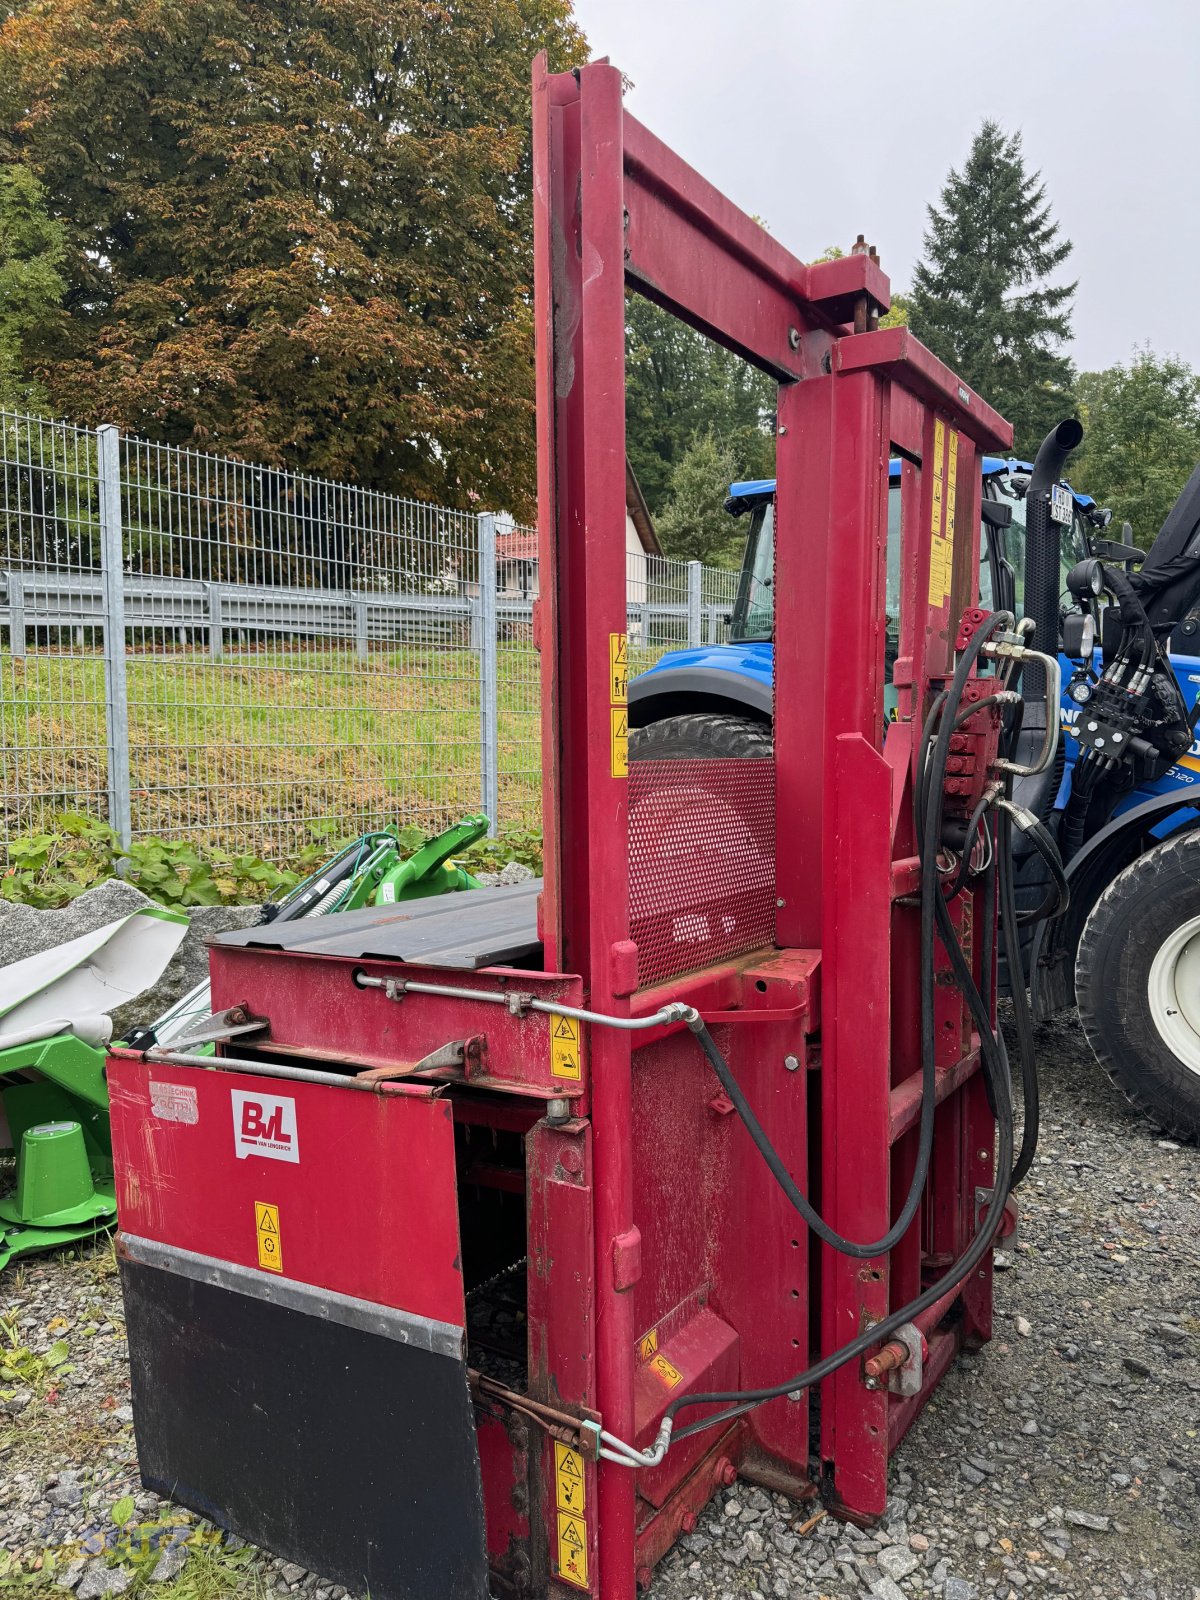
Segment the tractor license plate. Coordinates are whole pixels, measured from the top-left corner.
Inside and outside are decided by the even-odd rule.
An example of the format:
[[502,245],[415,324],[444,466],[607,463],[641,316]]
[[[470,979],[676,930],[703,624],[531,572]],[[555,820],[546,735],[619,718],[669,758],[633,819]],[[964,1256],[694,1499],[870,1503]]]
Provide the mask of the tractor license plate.
[[1071,493],[1062,484],[1054,484],[1051,490],[1049,507],[1051,520],[1064,525],[1070,525],[1073,519],[1073,502]]

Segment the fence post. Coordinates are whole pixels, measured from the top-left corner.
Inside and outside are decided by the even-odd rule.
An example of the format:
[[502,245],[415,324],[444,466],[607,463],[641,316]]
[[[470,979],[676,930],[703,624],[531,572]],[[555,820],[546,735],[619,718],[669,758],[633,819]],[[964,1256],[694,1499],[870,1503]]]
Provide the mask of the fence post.
[[10,653],[14,659],[25,659],[27,652],[25,597],[23,574],[10,572],[6,575],[9,619]]
[[216,583],[204,583],[208,619],[209,651],[212,661],[218,661],[222,658],[223,646],[222,596],[219,587]]
[[360,663],[367,663],[369,659],[368,609],[366,598],[353,598],[354,628],[356,655]]
[[477,515],[479,605],[477,614],[479,629],[481,769],[481,808],[489,818],[489,837],[497,836],[499,804],[498,640],[496,545],[496,516],[492,512]]
[[699,647],[702,642],[702,584],[703,568],[699,561],[694,560],[687,563],[687,641],[689,648]]
[[109,821],[123,847],[131,842],[130,756],[127,683],[120,433],[115,425],[101,425],[97,430],[100,536],[105,674],[105,710],[108,778],[107,782]]

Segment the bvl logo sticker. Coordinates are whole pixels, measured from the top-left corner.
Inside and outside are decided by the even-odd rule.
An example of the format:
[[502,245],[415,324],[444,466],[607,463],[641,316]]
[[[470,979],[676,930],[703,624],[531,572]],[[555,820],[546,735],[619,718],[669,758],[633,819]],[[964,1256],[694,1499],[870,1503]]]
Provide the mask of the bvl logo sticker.
[[253,1155],[295,1163],[299,1160],[295,1100],[291,1098],[276,1097],[233,1090],[231,1094],[234,1125],[236,1158],[240,1159]]

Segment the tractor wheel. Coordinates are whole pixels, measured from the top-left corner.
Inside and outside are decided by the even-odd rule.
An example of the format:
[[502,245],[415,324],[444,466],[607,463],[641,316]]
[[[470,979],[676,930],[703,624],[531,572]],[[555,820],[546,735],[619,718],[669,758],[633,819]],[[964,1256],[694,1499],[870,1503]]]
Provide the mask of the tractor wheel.
[[1081,938],[1076,963],[1077,1000],[1084,1030],[1101,1065],[1130,1101],[1172,1135],[1200,1141],[1200,830],[1166,840],[1136,859],[1107,887],[1090,914]]
[[769,759],[773,753],[772,733],[768,727],[747,718],[717,712],[697,712],[667,718],[630,732],[629,755],[631,760],[656,760],[742,758]]

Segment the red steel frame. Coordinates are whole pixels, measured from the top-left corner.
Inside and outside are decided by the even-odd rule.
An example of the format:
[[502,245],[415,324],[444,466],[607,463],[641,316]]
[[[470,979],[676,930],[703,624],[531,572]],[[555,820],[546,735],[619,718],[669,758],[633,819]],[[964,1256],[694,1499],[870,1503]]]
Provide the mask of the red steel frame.
[[[889,298],[887,280],[869,255],[805,266],[624,112],[620,72],[605,62],[553,76],[539,60],[534,76],[534,171],[544,779],[546,878],[541,912],[546,971],[581,974],[590,1006],[621,1017],[676,996],[727,1008],[738,976],[722,969],[636,994],[636,953],[629,940],[627,780],[614,756],[609,641],[626,630],[624,530],[624,295],[630,285],[780,381],[777,462],[775,706],[777,941],[794,1008],[801,985],[811,1005],[806,1029],[820,1034],[819,1162],[824,1213],[835,1227],[858,1238],[881,1234],[911,1171],[920,1071],[915,862],[912,814],[916,735],[929,693],[951,668],[957,619],[974,600],[980,498],[977,452],[1010,446],[1010,427],[902,328],[870,331]],[[992,1131],[967,1012],[951,988],[938,986],[939,1112],[934,1168],[923,1216],[889,1261],[823,1261],[820,1338],[830,1350],[903,1301],[962,1248],[973,1229],[976,1190],[992,1181]],[[638,1157],[634,1054],[628,1034],[591,1030],[595,1378],[571,1397],[600,1411],[609,1431],[629,1439],[638,1434],[638,1281],[651,1175]],[[833,1492],[851,1512],[868,1517],[884,1510],[887,1456],[961,1341],[990,1336],[990,1273],[983,1270],[961,1293],[961,1319],[947,1332],[931,1314],[927,1384],[910,1402],[865,1386],[861,1365],[850,1364],[824,1386],[821,1445]],[[589,1578],[609,1600],[621,1600],[674,1535],[646,1523],[633,1472],[601,1464]],[[888,457],[902,456],[903,587],[897,718],[883,746],[884,616]],[[759,1412],[759,1439],[777,1459],[759,1475],[795,1487],[778,1461],[791,1458],[802,1477],[807,1449]],[[770,1360],[741,1365],[739,1384],[777,1380],[800,1363],[786,1340]],[[740,1057],[747,1073],[773,1042],[766,1022],[727,1033],[755,1038]],[[979,908],[967,897],[959,933],[979,961]],[[729,1463],[719,1454],[692,1499],[701,1503]],[[703,1072],[695,1051],[683,1071]]]
[[[231,1051],[267,1066],[333,1075],[293,1094],[305,1165],[265,1173],[236,1158],[229,1096],[254,1079],[179,1056],[175,1068],[122,1051],[111,1062],[123,1233],[256,1271],[255,1204],[282,1200],[282,1276],[461,1328],[471,1357],[463,1288],[489,1249],[525,1228],[528,1399],[647,1448],[671,1400],[693,1393],[775,1386],[910,1299],[960,1253],[974,1230],[978,1190],[991,1185],[993,1134],[968,1013],[951,984],[937,984],[937,1120],[932,1168],[919,1218],[891,1256],[861,1263],[824,1253],[811,1273],[807,1233],[769,1173],[687,1029],[672,1024],[634,1033],[583,1023],[571,1071],[561,1071],[547,1015],[516,1003],[521,993],[618,1018],[652,1016],[669,999],[698,1007],[775,1147],[836,1229],[859,1239],[884,1233],[910,1183],[921,1099],[914,731],[952,663],[959,619],[973,603],[979,539],[979,450],[1008,446],[1011,430],[904,329],[872,330],[889,284],[869,255],[806,267],[624,113],[620,73],[603,63],[554,77],[534,67],[534,169],[544,801],[543,970],[489,968],[455,975],[385,956],[219,943],[212,955],[212,1002],[270,1022]],[[778,380],[774,788],[759,762],[696,763],[660,811],[645,768],[631,788],[648,807],[631,831],[622,688],[612,663],[626,640],[624,337],[626,287],[644,293]],[[675,1443],[652,1471],[574,1457],[567,1486],[562,1441],[527,1424],[517,1400],[477,1391],[475,1410],[489,1562],[499,1591],[627,1599],[719,1485],[740,1474],[797,1496],[810,1492],[808,1395],[800,1392]],[[841,1368],[821,1394],[821,1450],[827,1497],[868,1520],[885,1509],[887,1457],[961,1344],[990,1336],[989,1268],[919,1320],[929,1348],[922,1390],[908,1398],[869,1385],[860,1361]],[[746,817],[714,874],[695,874],[699,901],[754,857],[743,884],[757,914],[742,924],[733,899],[685,907],[684,923],[753,929],[744,942],[679,944],[693,970],[644,987],[631,930],[631,880],[660,972],[679,966],[669,895],[644,919],[661,817],[678,881],[697,854],[723,845],[693,825],[706,791],[743,781],[760,809],[757,835]],[[888,461],[901,456],[901,602],[896,719],[884,740]],[[368,1152],[351,1174],[363,1241],[351,1257],[324,1224],[334,1177],[358,1138]],[[983,906],[968,893],[955,902],[959,936],[985,993]],[[182,1091],[199,1080],[201,1120],[156,1116],[151,1075]],[[518,1155],[476,1161],[468,1148],[476,1127]],[[369,1077],[379,1095],[346,1092],[335,1075]],[[761,819],[775,804],[774,884]],[[441,1046],[461,1043],[461,1065],[439,1065]],[[774,944],[745,950],[774,916]],[[244,1421],[226,1418],[233,1461]],[[390,1594],[411,1593],[405,1574],[389,1574]],[[437,1214],[419,1226],[423,1191]]]

